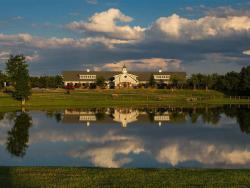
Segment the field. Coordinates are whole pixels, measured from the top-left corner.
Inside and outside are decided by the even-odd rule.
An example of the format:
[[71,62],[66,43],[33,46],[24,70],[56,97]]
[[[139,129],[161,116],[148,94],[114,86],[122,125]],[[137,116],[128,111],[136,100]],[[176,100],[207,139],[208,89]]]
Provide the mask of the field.
[[160,187],[224,187],[228,188],[233,187],[249,187],[250,183],[250,170],[219,170],[185,169],[110,169],[88,168],[73,168],[25,167],[14,167],[10,168],[6,167],[0,167],[0,177],[1,187],[9,187],[7,188],[16,187],[20,188],[23,187],[27,188],[30,187],[65,187],[69,188],[74,187],[86,187],[90,188],[105,187],[155,187],[153,188]]
[[[210,91],[198,90],[168,90],[146,89],[140,89],[136,90],[132,89],[116,90],[78,90],[72,91],[68,95],[62,88],[57,90],[34,90],[32,95],[26,103],[27,108],[38,108],[65,107],[75,107],[79,106],[84,107],[91,107],[134,106],[156,106],[169,105],[182,106],[205,105],[235,104],[250,104],[250,98],[240,99],[237,97],[226,97],[221,93],[216,91],[208,90]],[[0,92],[0,107],[20,107],[21,103],[12,99],[10,95]]]

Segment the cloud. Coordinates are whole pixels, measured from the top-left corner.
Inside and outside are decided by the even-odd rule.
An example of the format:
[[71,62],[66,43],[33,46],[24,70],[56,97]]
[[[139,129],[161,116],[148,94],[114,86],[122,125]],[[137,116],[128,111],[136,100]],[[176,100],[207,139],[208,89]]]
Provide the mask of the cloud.
[[[27,61],[30,62],[35,62],[40,60],[40,58],[39,54],[35,51],[35,53],[30,55],[25,55]],[[2,59],[2,61],[9,59],[10,54],[11,54],[13,53],[9,51],[7,52],[0,52],[0,63]]]
[[25,56],[27,61],[30,62],[35,62],[40,60],[40,57],[38,53],[36,51],[33,55],[29,55]]
[[[70,124],[57,125],[51,127],[52,120],[45,118],[43,113],[31,112],[33,119],[33,128],[29,130],[29,152],[26,157],[35,152],[34,148],[40,148],[41,154],[46,150],[48,157],[53,158],[60,153],[62,157],[71,158],[72,164],[89,164],[89,162],[95,166],[104,167],[121,167],[126,166],[145,165],[153,167],[158,166],[165,167],[170,165],[175,166],[189,167],[195,165],[200,167],[219,168],[249,168],[250,162],[250,148],[248,135],[240,134],[235,118],[227,118],[223,115],[225,119],[221,119],[217,126],[197,122],[198,127],[192,127],[187,117],[187,122],[181,127],[181,132],[174,124],[168,123],[168,126],[159,128],[152,126],[142,127],[140,121],[128,129],[122,129],[115,123],[108,121],[101,126],[93,122],[93,127],[82,127],[82,125]],[[0,144],[3,148],[6,145],[7,133],[13,126],[13,120],[10,121],[7,113],[0,122]],[[37,157],[37,162],[45,161],[42,155]],[[149,125],[147,118],[142,118],[145,125]],[[1,150],[4,154],[7,151]],[[63,145],[66,147],[58,147]],[[157,142],[157,147],[154,146]]]
[[[83,159],[90,158],[91,163],[95,166],[99,167],[116,168],[121,167],[128,163],[132,162],[132,158],[127,157],[130,154],[138,154],[142,152],[144,152],[144,150],[140,143],[139,143],[135,141],[125,141],[118,143],[114,143],[97,147],[93,146],[89,148],[83,150],[75,151],[71,151],[69,154],[71,157]],[[116,156],[120,156],[119,158]]]
[[125,40],[137,40],[142,38],[143,37],[143,33],[145,29],[139,26],[136,26],[132,27],[128,25],[117,25],[117,22],[126,23],[126,22],[130,22],[134,19],[130,17],[125,15],[118,9],[117,9],[112,8],[108,10],[100,13],[95,13],[91,18],[90,17],[88,22],[80,21],[79,22],[75,21],[67,25],[67,27],[73,30],[80,30],[84,31],[101,33],[102,34],[109,37],[114,38]]
[[[112,8],[105,11],[96,13],[90,17],[88,21],[77,21],[67,24],[68,28],[72,29],[74,36],[70,37],[45,37],[32,35],[28,33],[6,34],[0,34],[0,50],[5,52],[8,51],[17,52],[21,49],[24,54],[31,51],[38,51],[43,58],[43,62],[30,66],[31,72],[36,72],[36,74],[42,74],[49,69],[51,74],[57,73],[62,70],[67,69],[79,69],[84,64],[90,64],[97,69],[114,69],[121,64],[115,65],[122,61],[129,63],[134,62],[136,70],[148,70],[147,66],[153,69],[158,69],[164,66],[168,70],[181,70],[185,66],[185,71],[189,72],[207,72],[206,71],[222,73],[233,70],[238,71],[244,65],[248,65],[249,61],[249,57],[242,54],[243,49],[249,49],[250,25],[249,16],[238,13],[231,16],[223,16],[208,14],[195,19],[191,19],[175,14],[168,16],[158,18],[149,27],[135,26],[132,22],[133,18],[125,14],[118,9]],[[179,60],[180,69],[178,63],[162,64],[165,60]],[[146,58],[155,63],[155,66],[145,63]],[[45,23],[44,27],[53,28],[53,24]],[[65,29],[65,26],[59,25],[55,29]],[[218,64],[219,68],[215,70],[214,69]],[[213,57],[212,61],[207,56]],[[34,27],[40,27],[40,25],[34,25]]]
[[177,59],[173,59],[153,58],[149,58],[151,59],[124,60],[118,62],[112,63],[108,63],[102,66],[98,67],[94,67],[95,70],[105,70],[120,71],[121,67],[124,65],[125,65],[129,68],[128,69],[140,71],[149,71],[163,69],[161,70],[173,71],[182,70],[181,63],[181,61]]
[[16,20],[23,20],[25,18],[21,16],[16,16],[11,19]]
[[9,54],[11,53],[4,51],[2,52],[0,52],[0,61],[3,60],[7,60],[9,58]]
[[242,53],[246,55],[250,55],[250,50],[246,50],[242,52]]
[[92,134],[88,132],[84,132],[78,131],[80,132],[74,132],[73,134],[69,135],[64,133],[66,132],[62,132],[55,130],[51,130],[50,134],[45,133],[46,129],[45,131],[35,132],[37,133],[32,134],[30,139],[30,143],[34,144],[40,142],[45,138],[51,142],[72,142],[76,140],[83,142],[90,143],[96,143],[103,144],[107,142],[119,142],[133,140],[133,138],[129,136],[125,135],[119,135],[115,132],[111,130],[107,131],[104,135],[98,135]]
[[97,0],[86,0],[87,3],[95,5],[99,3],[98,2]]
[[5,116],[4,114],[4,119],[2,120],[0,120],[0,147],[1,145],[3,146],[6,142],[6,141],[8,134],[7,134],[8,132],[12,127],[13,122],[8,119],[6,114]]
[[244,165],[250,163],[250,149],[239,149],[233,148],[229,146],[223,145],[216,145],[212,143],[209,143],[191,140],[187,141],[173,141],[172,139],[172,143],[167,144],[158,151],[156,158],[159,162],[164,163],[169,163],[174,166],[182,163],[188,161],[196,161],[202,163],[206,165],[212,165],[216,166],[216,164],[223,164],[221,163],[232,165]]
[[209,16],[223,17],[240,16],[248,16],[249,18],[250,14],[250,10],[240,9],[235,9],[229,6],[220,6],[222,7],[211,8],[207,8],[204,10],[204,14],[205,14]]
[[153,38],[161,39],[163,36],[165,40],[177,40],[181,41],[194,40],[202,40],[211,38],[226,37],[233,35],[237,33],[249,33],[250,23],[250,18],[247,16],[233,16],[225,18],[221,18],[212,16],[208,16],[202,17],[198,19],[189,19],[181,17],[176,14],[174,14],[168,17],[162,17],[156,20],[156,21],[151,27],[148,33],[149,38],[155,37]]
[[80,16],[80,13],[78,12],[70,12],[69,15],[75,17],[76,16]]
[[21,33],[23,34],[11,35],[0,34],[0,44],[8,46],[12,46],[14,47],[18,45],[28,45],[32,47],[43,48],[47,48],[47,49],[51,48],[72,47],[79,48],[83,48],[91,46],[97,44],[101,44],[109,48],[113,48],[115,44],[116,45],[119,44],[125,44],[129,42],[125,40],[124,40],[105,38],[107,37],[89,37],[77,39],[71,38],[59,38],[55,37],[49,38],[45,38],[34,36],[31,35],[26,33]]

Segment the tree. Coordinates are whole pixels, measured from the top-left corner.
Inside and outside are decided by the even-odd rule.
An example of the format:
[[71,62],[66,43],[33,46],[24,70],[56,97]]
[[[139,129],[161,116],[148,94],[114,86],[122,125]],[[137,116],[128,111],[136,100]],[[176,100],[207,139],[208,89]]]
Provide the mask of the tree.
[[243,67],[240,73],[240,84],[241,94],[250,96],[250,66],[246,66],[248,67]]
[[12,54],[6,64],[6,70],[9,77],[15,89],[14,94],[13,92],[13,97],[18,100],[22,101],[22,105],[26,104],[25,103],[25,101],[31,94],[31,88],[29,82],[29,76],[28,65],[26,64],[25,57],[22,55],[12,56]]
[[96,86],[103,87],[105,86],[105,78],[101,76],[99,76],[98,78],[97,76],[96,82]]
[[18,69],[19,71],[20,66],[24,66],[24,65],[28,66],[26,64],[25,57],[22,55],[15,55],[17,56],[10,55],[10,56],[6,64],[6,71],[8,76],[12,82],[17,82],[15,81],[19,79],[19,78],[17,74],[18,74]]
[[63,87],[63,80],[62,76],[58,75],[57,74],[54,78],[55,82],[55,88],[59,88]]
[[155,87],[156,83],[155,79],[153,74],[152,73],[149,79],[149,82],[148,83],[150,87]]
[[199,80],[198,75],[194,74],[193,74],[190,79],[189,81],[193,88],[193,90],[197,89],[198,83],[199,85]]
[[224,76],[225,89],[226,90],[231,93],[233,93],[237,94],[237,92],[238,92],[240,88],[239,89],[240,79],[240,74],[235,72],[228,72],[230,73],[226,73],[225,78]]
[[4,82],[6,82],[6,78],[4,74],[0,71],[0,88],[1,90],[4,86]]
[[171,75],[170,81],[171,79],[172,86],[175,88],[183,88],[184,82],[185,84],[185,78],[184,78],[181,76],[177,75],[173,75],[172,77]]
[[171,77],[171,82],[173,87],[176,88],[177,88],[179,81],[177,77],[176,76],[172,76],[174,77]]
[[17,75],[20,78],[16,80],[15,89],[15,91],[13,95],[15,99],[22,101],[22,105],[26,104],[25,103],[25,101],[31,94],[31,88],[29,82],[29,76],[28,71],[26,67],[27,66],[20,66],[18,70]]
[[18,157],[22,157],[25,155],[27,147],[28,147],[29,135],[29,129],[32,125],[32,120],[30,116],[26,113],[22,112],[21,114],[16,117],[14,126],[13,127],[8,133],[7,141],[6,146],[7,150],[13,155]]
[[250,134],[250,114],[249,109],[245,108],[241,109],[239,109],[237,113],[237,120],[239,124],[241,131],[245,133]]

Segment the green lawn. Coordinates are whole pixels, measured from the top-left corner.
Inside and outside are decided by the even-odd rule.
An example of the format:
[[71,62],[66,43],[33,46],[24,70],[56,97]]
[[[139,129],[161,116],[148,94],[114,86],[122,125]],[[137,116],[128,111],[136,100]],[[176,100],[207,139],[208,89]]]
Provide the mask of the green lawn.
[[16,187],[20,188],[39,187],[61,187],[59,188],[84,187],[90,188],[107,187],[151,187],[155,188],[160,187],[223,187],[227,188],[234,187],[250,187],[250,170],[213,170],[191,169],[116,169],[82,168],[56,168],[34,167],[22,167],[0,168],[0,169],[0,177],[1,187],[6,188]]
[[[140,106],[144,105],[155,106],[164,105],[187,106],[199,105],[228,104],[250,104],[250,100],[248,99],[229,98],[224,96],[222,93],[216,91],[208,90],[210,91],[198,90],[195,91],[191,90],[178,90],[170,91],[172,90],[142,89],[136,89],[138,90],[130,89],[123,89],[119,90],[87,90],[73,91],[69,94],[65,94],[65,90],[47,90],[33,91],[32,95],[26,104],[26,108],[43,107],[74,107],[78,106],[85,107],[126,106]],[[20,102],[13,100],[10,95],[0,93],[0,107],[20,107]]]

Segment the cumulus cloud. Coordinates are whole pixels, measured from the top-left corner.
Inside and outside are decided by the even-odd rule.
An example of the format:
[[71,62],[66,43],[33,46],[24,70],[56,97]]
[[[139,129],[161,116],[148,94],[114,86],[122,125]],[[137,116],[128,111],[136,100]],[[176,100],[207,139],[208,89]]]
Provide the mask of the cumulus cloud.
[[[34,62],[40,60],[40,56],[39,55],[35,50],[34,54],[29,55],[25,55],[27,61],[30,62]],[[0,52],[0,62],[9,59],[10,54],[12,54],[9,50],[8,52],[2,51],[4,52]]]
[[165,38],[165,40],[199,40],[211,38],[216,37],[226,37],[232,35],[236,33],[249,33],[250,23],[250,18],[247,16],[234,16],[223,18],[216,17],[212,16],[208,16],[202,17],[198,19],[189,19],[181,17],[176,14],[174,14],[168,17],[162,17],[156,20],[156,21],[152,26],[149,31],[149,38],[156,37],[160,36]]
[[249,18],[250,14],[250,10],[240,9],[235,9],[229,6],[220,6],[222,7],[212,8],[206,7],[204,11],[205,14],[209,16],[223,17],[236,16],[248,16]]
[[59,38],[55,37],[49,38],[45,38],[29,35],[31,34],[24,33],[23,34],[11,35],[0,34],[0,45],[2,42],[2,45],[6,46],[10,46],[14,47],[18,45],[24,45],[39,48],[53,48],[70,47],[83,48],[91,46],[97,44],[101,44],[109,48],[113,48],[114,46],[115,45],[120,44],[124,44],[128,43],[128,41],[116,39],[112,39],[104,37],[89,37],[77,39],[71,38]]
[[143,34],[144,28],[137,26],[132,27],[128,25],[117,25],[117,22],[126,23],[126,22],[130,22],[134,19],[124,14],[118,9],[117,9],[112,8],[108,10],[100,13],[96,13],[91,17],[90,17],[88,22],[80,21],[79,22],[75,21],[69,24],[68,25],[67,27],[73,30],[81,30],[90,32],[94,32],[101,33],[109,37],[121,39],[132,40],[137,40],[142,38]]
[[246,50],[242,52],[242,53],[246,55],[250,55],[250,50]]
[[177,59],[173,59],[153,58],[148,58],[150,59],[146,59],[128,60],[123,60],[118,62],[112,63],[108,63],[104,65],[98,67],[94,67],[95,70],[107,70],[120,71],[121,67],[124,65],[125,65],[129,68],[128,69],[140,71],[149,71],[163,69],[161,70],[172,71],[182,70],[181,61]]
[[[106,145],[104,145],[101,147],[94,147],[94,146],[88,149],[77,151],[71,151],[69,154],[71,157],[84,159],[89,158],[91,162],[94,166],[101,167],[116,168],[121,167],[126,164],[131,162],[132,160],[131,158],[127,157],[129,154],[138,154],[142,152],[144,152],[144,150],[140,143],[133,141],[125,141],[118,143],[114,143]],[[117,156],[121,156],[118,159]]]
[[46,38],[34,36],[27,33],[23,33],[14,35],[8,35],[0,34],[0,43],[12,41],[13,46],[21,43],[34,45],[36,47],[46,48],[51,47],[59,47],[63,46],[84,47],[94,45],[99,43],[112,49],[115,45],[122,44],[128,44],[154,40],[167,41],[176,41],[201,40],[215,38],[222,38],[234,35],[250,35],[249,29],[250,29],[250,16],[231,16],[225,17],[207,16],[196,19],[190,19],[182,17],[176,14],[174,14],[168,17],[160,17],[148,28],[143,28],[139,26],[121,25],[116,22],[127,23],[134,19],[124,14],[118,9],[111,8],[104,12],[96,13],[91,17],[90,17],[88,22],[82,21],[69,23],[67,27],[73,30],[81,30],[87,32],[86,38],[56,38],[58,37]]
[[[0,45],[2,51],[17,51],[22,48],[22,51],[39,51],[39,54],[46,54],[46,60],[42,63],[48,67],[38,65],[31,66],[31,71],[37,71],[37,74],[42,71],[46,71],[50,66],[51,73],[57,73],[63,69],[68,69],[72,67],[79,67],[86,63],[92,64],[97,69],[106,69],[114,67],[121,61],[132,61],[136,64],[135,68],[139,70],[149,70],[146,66],[151,67],[154,69],[167,66],[161,63],[166,59],[172,59],[181,60],[180,66],[185,68],[186,71],[190,72],[190,62],[193,65],[192,72],[200,72],[202,68],[205,72],[208,70],[202,62],[208,62],[213,72],[223,73],[227,70],[239,70],[243,64],[246,65],[248,56],[242,55],[242,49],[249,49],[250,25],[250,18],[248,14],[244,15],[239,12],[235,13],[228,13],[223,16],[210,13],[195,19],[191,19],[174,14],[169,16],[161,17],[154,21],[151,26],[145,28],[141,26],[133,26],[132,23],[133,18],[125,14],[118,9],[112,8],[105,11],[96,13],[90,17],[88,21],[76,21],[68,24],[67,27],[75,31],[82,31],[75,37],[44,37],[32,35],[28,33],[10,34],[0,34]],[[219,61],[228,69],[221,68],[214,70],[214,64]],[[145,63],[144,58],[149,59],[162,66],[155,65],[155,66]],[[180,70],[177,64],[172,66],[168,65],[166,70]],[[74,58],[74,62],[69,65],[61,60]],[[211,54],[213,61],[207,59],[204,54]],[[65,26],[61,26],[56,29],[65,29]],[[186,7],[190,12],[192,7]],[[53,63],[56,61],[62,62],[59,64]],[[223,56],[213,55],[217,53]],[[99,56],[95,56],[98,52]]]
[[169,163],[174,166],[187,161],[196,161],[202,163],[206,165],[210,165],[223,164],[221,163],[232,165],[242,165],[250,163],[250,149],[238,148],[234,148],[227,145],[216,145],[212,143],[208,143],[199,141],[188,140],[182,141],[173,141],[172,139],[172,143],[168,143],[158,151],[156,158],[159,162],[164,163]]

